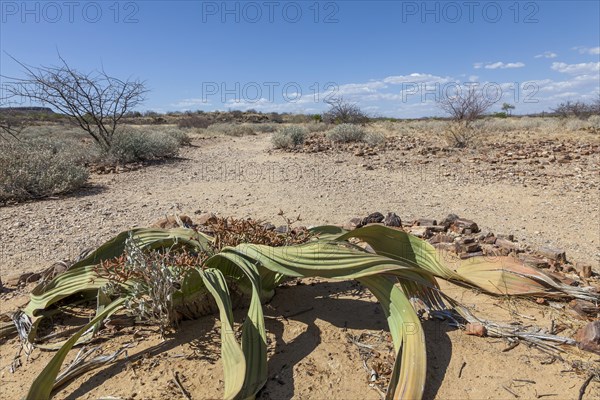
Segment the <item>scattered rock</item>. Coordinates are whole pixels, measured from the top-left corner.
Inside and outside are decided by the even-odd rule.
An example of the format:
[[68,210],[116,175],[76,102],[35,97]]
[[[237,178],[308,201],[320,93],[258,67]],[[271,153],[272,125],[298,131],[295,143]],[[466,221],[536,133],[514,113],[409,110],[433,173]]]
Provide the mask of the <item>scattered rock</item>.
[[470,234],[471,233],[476,233],[480,231],[476,223],[470,220],[466,219],[458,218],[451,223],[450,229],[454,231],[454,232]]
[[160,219],[152,224],[151,227],[166,229],[176,228],[181,226],[179,220],[184,225],[182,226],[189,228],[194,226],[192,219],[186,215],[181,215],[178,217],[169,215],[165,218]]
[[577,263],[575,266],[575,268],[579,276],[583,278],[590,278],[592,275],[592,269],[590,265]]
[[578,343],[578,347],[583,350],[593,352],[600,355],[600,321],[594,321],[589,323],[578,331],[575,337]]
[[390,213],[388,213],[384,220],[384,224],[387,226],[394,227],[402,227],[402,223],[400,217],[391,211]]
[[467,253],[471,253],[478,252],[482,249],[478,243],[467,243],[469,244],[464,244],[461,246],[463,251]]
[[410,228],[409,229],[409,233],[417,237],[421,238],[426,239],[430,238],[432,234],[428,227],[422,226],[414,226]]
[[431,238],[429,239],[429,243],[433,244],[442,243],[452,243],[454,242],[454,238],[446,234],[440,233],[438,233]]
[[496,239],[495,245],[501,248],[505,249],[509,251],[515,251],[515,253],[518,249],[518,245],[515,243],[507,239],[501,238],[500,237]]
[[477,251],[479,252],[465,253],[461,253],[459,257],[462,259],[466,259],[474,257],[479,257],[484,255],[485,254],[481,251]]
[[491,244],[492,245],[496,243],[497,237],[492,234],[491,236],[487,236],[483,239],[483,243],[487,244]]
[[458,215],[454,214],[450,214],[439,223],[447,228],[445,229],[449,229],[452,224],[458,219],[459,219]]
[[468,335],[472,335],[481,337],[485,337],[487,334],[487,330],[483,325],[479,324],[467,323],[465,327],[465,333]]
[[552,248],[548,247],[540,247],[542,248],[538,249],[538,253],[543,256],[552,260],[557,261],[562,263],[566,263],[567,260],[565,251],[561,249]]
[[422,218],[415,221],[415,225],[420,226],[433,226],[437,225],[437,221],[433,219],[426,219]]
[[495,236],[500,239],[504,239],[509,241],[514,242],[514,235],[510,234],[499,234]]
[[433,243],[433,246],[437,249],[443,251],[456,253],[457,251],[456,244],[454,243],[449,243],[442,242],[438,243]]
[[355,218],[350,219],[343,227],[343,229],[348,230],[353,230],[362,226],[362,222],[363,220],[364,219],[355,217]]
[[521,254],[518,256],[525,264],[538,268],[547,268],[550,266],[548,262],[544,259],[543,258],[528,254]]
[[370,214],[362,220],[362,226],[373,223],[378,223],[382,222],[385,218],[384,215],[379,212],[375,212],[371,214]]
[[215,214],[211,212],[207,212],[200,214],[198,218],[197,219],[197,223],[200,225],[204,225],[213,224],[217,222],[217,218]]

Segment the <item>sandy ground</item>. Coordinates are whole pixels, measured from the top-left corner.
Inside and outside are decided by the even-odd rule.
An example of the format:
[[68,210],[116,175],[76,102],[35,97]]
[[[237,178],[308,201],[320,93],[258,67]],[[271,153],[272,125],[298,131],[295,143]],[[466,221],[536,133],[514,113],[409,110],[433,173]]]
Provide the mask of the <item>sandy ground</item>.
[[[145,226],[168,214],[183,213],[192,216],[196,213],[210,211],[226,216],[251,217],[283,224],[277,214],[281,208],[289,217],[300,215],[306,225],[341,224],[356,216],[362,217],[374,211],[395,212],[405,221],[417,218],[444,218],[449,212],[476,221],[482,230],[515,235],[516,239],[532,246],[551,246],[565,249],[570,260],[591,263],[598,272],[600,263],[600,154],[596,152],[572,163],[547,166],[543,171],[529,164],[500,166],[479,160],[482,155],[468,150],[450,155],[419,155],[419,150],[426,147],[426,143],[411,150],[393,150],[368,158],[354,156],[351,151],[308,154],[271,151],[269,135],[195,140],[196,147],[183,149],[180,160],[151,166],[123,174],[93,175],[89,187],[73,196],[0,208],[0,222],[3,227],[0,245],[0,274],[4,276],[31,270],[38,270],[58,259],[76,257],[83,248],[97,246],[117,233],[135,226]],[[481,154],[497,159],[492,147],[481,150]],[[596,149],[600,143],[595,137]]]
[[[590,263],[599,272],[600,236],[598,154],[591,154],[573,162],[546,168],[545,176],[527,180],[507,169],[498,172],[490,162],[469,161],[482,155],[470,152],[441,156],[392,149],[367,159],[342,150],[310,154],[272,151],[268,134],[241,138],[196,138],[194,146],[183,150],[181,159],[122,174],[94,175],[89,186],[76,195],[0,208],[2,229],[0,276],[38,270],[59,259],[75,257],[83,248],[96,246],[120,231],[149,224],[166,214],[195,214],[209,210],[224,216],[251,217],[277,222],[280,208],[289,216],[301,215],[306,225],[337,223],[375,211],[394,211],[405,220],[423,217],[442,218],[450,212],[475,220],[484,231],[515,234],[516,239],[533,247],[547,245],[563,248],[571,260]],[[259,398],[270,399],[379,399],[377,391],[371,388],[356,345],[346,335],[385,335],[386,323],[374,299],[351,283],[312,280],[280,290],[266,311],[270,343],[269,380]],[[548,364],[548,355],[522,345],[505,353],[506,342],[467,336],[442,322],[425,321],[429,367],[425,399],[513,399],[517,397],[560,399],[576,398],[585,376],[573,372],[568,364],[558,361]],[[218,352],[218,323],[211,317],[183,323],[179,332],[163,342],[156,332],[148,332],[128,351],[129,359],[87,374],[66,387],[56,398],[100,398],[111,395],[119,398],[170,399],[183,397],[171,379],[176,371],[193,398],[221,398],[222,375]],[[452,296],[501,322],[515,319],[506,309],[515,307],[539,326],[549,326],[554,312],[527,302],[512,305],[458,288],[445,287]],[[14,339],[1,346],[0,396],[9,400],[21,397],[50,354],[38,351],[13,375],[7,369],[19,345]],[[2,312],[13,310],[27,301],[23,294],[3,298]],[[133,339],[131,335],[120,335],[103,349],[109,351]],[[591,383],[587,399],[600,397],[600,385]],[[302,312],[285,320],[278,316]]]

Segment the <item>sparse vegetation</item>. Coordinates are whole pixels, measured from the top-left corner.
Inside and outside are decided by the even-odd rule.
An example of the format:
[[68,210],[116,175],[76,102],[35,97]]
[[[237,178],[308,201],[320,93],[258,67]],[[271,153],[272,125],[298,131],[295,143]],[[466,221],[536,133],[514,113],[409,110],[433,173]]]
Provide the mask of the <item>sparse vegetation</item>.
[[[473,145],[479,134],[479,130],[473,127],[473,122],[484,115],[499,99],[491,97],[473,85],[465,89],[458,88],[453,95],[447,94],[438,101],[439,108],[449,115],[452,120],[448,125],[443,135],[448,145],[452,147],[463,148]],[[508,106],[511,105],[504,103]]]
[[230,136],[239,137],[249,135],[255,135],[254,131],[252,127],[246,124],[226,123],[218,123],[210,125],[207,129],[207,131],[214,134]]
[[29,200],[41,198],[70,192],[82,186],[86,181],[89,174],[87,169],[84,165],[84,150],[73,143],[58,142],[39,139],[26,139],[18,141],[0,141],[0,202]]
[[191,138],[187,132],[181,129],[171,128],[170,128],[166,130],[165,129],[164,133],[171,136],[176,139],[180,147],[181,146],[190,146],[192,142]]
[[359,126],[352,124],[345,123],[336,126],[327,133],[327,137],[334,142],[342,143],[355,142],[363,142],[367,134],[365,129]]
[[385,143],[385,136],[383,133],[379,132],[372,131],[368,131],[363,140],[364,142],[373,147],[378,146],[379,146]]
[[127,163],[173,157],[177,155],[180,145],[180,139],[176,138],[173,134],[166,132],[151,130],[148,131],[129,127],[125,127],[115,133],[111,149],[106,154],[105,162],[112,163]]
[[335,124],[364,124],[369,122],[369,116],[364,112],[356,104],[346,101],[343,97],[332,98],[325,101],[331,108],[321,116],[321,120],[326,123]]
[[295,148],[302,145],[306,138],[307,131],[303,128],[295,125],[287,126],[282,128],[273,134],[271,139],[274,146],[276,148],[286,149]]
[[180,119],[177,123],[179,128],[197,128],[204,129],[208,127],[212,124],[212,120],[204,115],[198,115],[192,114]]
[[268,123],[260,123],[256,124],[253,124],[252,129],[256,132],[267,133],[271,133],[277,131],[278,127],[276,125]]
[[60,113],[67,116],[92,137],[100,147],[106,151],[111,149],[113,142],[113,137],[123,117],[130,111],[143,102],[148,91],[143,81],[137,80],[122,80],[109,75],[103,70],[86,73],[75,70],[59,55],[61,65],[53,67],[32,67],[14,59],[23,69],[25,78],[9,78],[5,84],[6,102],[12,98],[27,99],[33,102],[51,106]]
[[585,119],[593,115],[600,115],[600,97],[594,101],[590,103],[586,103],[582,101],[568,101],[561,103],[551,111],[556,115],[564,118],[573,117],[581,119]]

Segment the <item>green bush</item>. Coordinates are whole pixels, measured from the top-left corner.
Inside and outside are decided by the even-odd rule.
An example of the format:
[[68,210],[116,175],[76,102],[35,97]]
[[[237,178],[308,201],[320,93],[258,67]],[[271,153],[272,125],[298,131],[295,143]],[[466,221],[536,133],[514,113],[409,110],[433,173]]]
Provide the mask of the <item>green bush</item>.
[[286,126],[276,132],[272,136],[272,142],[275,148],[279,148],[286,149],[298,147],[304,143],[306,136],[306,130],[298,126]]
[[331,140],[335,142],[343,143],[354,142],[359,142],[364,141],[366,135],[366,131],[360,126],[352,124],[346,123],[336,126],[328,132],[327,137]]
[[0,146],[0,202],[25,200],[45,197],[70,192],[82,186],[86,181],[89,175],[87,168],[82,164],[87,156],[81,148],[60,142],[52,142],[48,140],[29,139],[20,141],[3,141]]
[[173,157],[177,155],[180,146],[179,140],[169,133],[162,131],[143,131],[130,128],[123,128],[114,135],[111,148],[106,156],[109,163],[125,163]]

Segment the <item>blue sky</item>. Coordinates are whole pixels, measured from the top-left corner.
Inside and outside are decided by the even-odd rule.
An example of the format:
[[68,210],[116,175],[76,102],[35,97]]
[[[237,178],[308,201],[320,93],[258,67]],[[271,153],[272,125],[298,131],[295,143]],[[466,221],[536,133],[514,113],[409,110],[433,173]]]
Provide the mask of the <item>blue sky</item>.
[[565,100],[593,100],[600,90],[600,1],[417,1],[249,1],[227,2],[215,1],[46,1],[30,2],[1,0],[0,21],[1,75],[22,76],[19,67],[5,52],[30,65],[57,64],[57,50],[75,68],[86,71],[104,66],[105,71],[119,77],[137,77],[146,80],[151,92],[141,110],[171,111],[176,110],[256,109],[262,111],[319,112],[327,108],[323,101],[328,96],[342,96],[375,115],[398,117],[414,117],[442,115],[434,103],[444,92],[476,83],[500,101],[515,104],[517,113],[544,111]]

